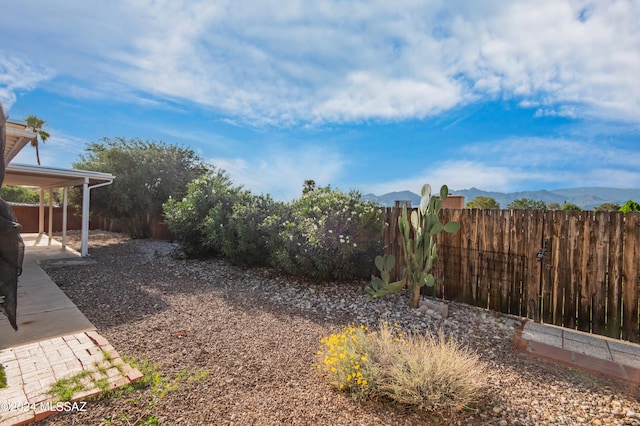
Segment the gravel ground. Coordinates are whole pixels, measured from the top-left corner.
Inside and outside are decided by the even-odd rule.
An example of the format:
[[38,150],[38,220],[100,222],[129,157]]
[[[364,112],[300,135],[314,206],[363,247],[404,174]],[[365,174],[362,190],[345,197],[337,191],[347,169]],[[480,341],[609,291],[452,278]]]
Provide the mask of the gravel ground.
[[[153,362],[172,389],[164,393],[162,385],[134,390],[122,395],[90,402],[85,412],[61,413],[44,420],[41,424],[60,425],[112,424],[117,425],[148,424],[151,415],[161,424],[203,424],[388,425],[455,424],[537,425],[586,424],[603,425],[640,424],[638,388],[536,359],[515,351],[511,345],[519,319],[452,302],[446,319],[409,309],[401,294],[367,303],[363,290],[365,282],[315,284],[282,276],[268,269],[242,270],[217,259],[204,261],[178,260],[169,255],[174,246],[165,241],[131,240],[120,234],[93,232],[90,238],[90,252],[97,264],[48,270],[50,276],[122,355]],[[384,401],[357,402],[331,388],[314,368],[320,337],[338,331],[343,324],[376,324],[382,319],[397,322],[408,331],[423,332],[441,330],[477,352],[488,368],[488,387],[483,399],[473,406],[454,413],[429,413],[397,406]],[[69,246],[79,245],[79,235],[71,233]]]

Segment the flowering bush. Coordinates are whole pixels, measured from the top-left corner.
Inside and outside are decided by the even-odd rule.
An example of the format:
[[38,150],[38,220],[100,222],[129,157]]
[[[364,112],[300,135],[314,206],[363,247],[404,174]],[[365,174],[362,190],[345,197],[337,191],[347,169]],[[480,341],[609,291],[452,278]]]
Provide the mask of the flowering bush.
[[330,382],[339,389],[348,392],[356,399],[365,399],[371,392],[373,387],[375,374],[369,356],[371,340],[367,332],[368,328],[362,326],[358,328],[351,326],[344,326],[342,333],[332,334],[321,339],[321,347],[318,353],[320,363],[317,367],[325,372]]
[[377,332],[369,332],[366,327],[343,327],[343,332],[322,338],[318,354],[320,363],[318,367],[337,389],[348,392],[356,399],[362,399],[373,395],[387,398],[404,405],[412,405],[425,410],[445,410],[468,405],[480,397],[486,381],[486,370],[476,354],[462,347],[452,339],[446,340],[442,334],[436,339],[429,335],[404,335],[395,323],[392,329],[385,322]]
[[274,266],[291,274],[308,276],[320,281],[333,279],[342,280],[354,278],[366,278],[370,276],[372,261],[377,253],[382,247],[382,232],[383,219],[380,209],[374,204],[363,199],[359,192],[353,191],[346,193],[326,187],[309,191],[291,204],[290,219],[282,221],[278,235],[278,245],[274,247],[273,258]]

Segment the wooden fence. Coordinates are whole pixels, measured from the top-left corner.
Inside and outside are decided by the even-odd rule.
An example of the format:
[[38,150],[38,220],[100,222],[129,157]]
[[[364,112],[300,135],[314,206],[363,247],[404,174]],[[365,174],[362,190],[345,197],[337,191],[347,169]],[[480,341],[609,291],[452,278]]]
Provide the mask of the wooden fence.
[[[439,234],[437,239],[440,261],[434,269],[434,274],[440,285],[438,297],[530,318],[537,321],[635,342],[640,342],[638,298],[640,279],[640,213],[572,211],[447,209],[441,211],[441,221],[455,220],[461,224],[461,230],[454,234]],[[397,219],[402,209],[386,208],[385,248],[387,253],[395,254],[401,264],[402,252],[401,240],[397,228]]]

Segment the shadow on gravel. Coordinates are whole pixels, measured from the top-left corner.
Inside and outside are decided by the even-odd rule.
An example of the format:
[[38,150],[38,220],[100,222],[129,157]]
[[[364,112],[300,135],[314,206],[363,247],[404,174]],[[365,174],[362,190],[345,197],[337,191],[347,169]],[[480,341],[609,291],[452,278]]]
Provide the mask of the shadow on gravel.
[[[176,322],[180,321],[180,314],[188,315],[173,308],[173,300],[193,296],[199,298],[204,306],[210,298],[220,298],[237,310],[264,311],[280,318],[298,316],[323,325],[339,326],[356,320],[346,312],[325,313],[290,305],[285,299],[282,303],[271,301],[268,291],[262,288],[262,283],[267,282],[269,286],[286,287],[292,284],[306,292],[305,285],[318,292],[323,285],[280,275],[275,271],[267,269],[244,269],[233,266],[221,259],[193,260],[176,260],[167,255],[141,253],[135,240],[113,244],[103,244],[91,248],[91,257],[96,263],[91,265],[45,268],[46,272],[93,324],[99,328],[123,325],[171,311],[170,315],[178,315]],[[343,285],[351,292],[361,292],[361,288],[352,283]]]
[[120,325],[138,321],[148,316],[161,313],[170,307],[161,294],[153,290],[153,280],[143,278],[138,264],[134,262],[123,264],[113,257],[109,257],[109,252],[115,250],[119,251],[121,247],[113,245],[96,248],[92,250],[92,258],[96,261],[94,265],[71,266],[48,268],[43,265],[45,271],[59,287],[91,322],[98,328]]

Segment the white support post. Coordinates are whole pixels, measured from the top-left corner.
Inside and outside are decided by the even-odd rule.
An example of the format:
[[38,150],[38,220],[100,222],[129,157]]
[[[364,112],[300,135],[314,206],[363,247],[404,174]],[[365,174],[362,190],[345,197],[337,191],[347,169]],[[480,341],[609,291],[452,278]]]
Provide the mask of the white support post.
[[81,251],[81,257],[88,257],[88,245],[89,223],[89,209],[90,201],[89,178],[85,176],[83,187],[82,212]]
[[49,212],[48,219],[49,219],[48,226],[48,239],[49,237],[48,245],[52,244],[51,243],[53,228],[53,189],[49,188],[49,205],[48,214]]
[[63,189],[63,201],[62,224],[62,248],[65,249],[66,247],[67,221],[67,200],[68,188],[66,187],[64,188]]
[[40,189],[39,206],[39,223],[38,232],[41,236],[44,232],[44,191],[41,187]]

